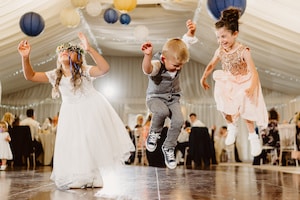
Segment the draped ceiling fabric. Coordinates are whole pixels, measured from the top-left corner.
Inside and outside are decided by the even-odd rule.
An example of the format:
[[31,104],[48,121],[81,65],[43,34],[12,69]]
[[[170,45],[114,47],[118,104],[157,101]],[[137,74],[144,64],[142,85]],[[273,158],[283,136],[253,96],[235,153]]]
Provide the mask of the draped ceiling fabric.
[[[96,88],[106,96],[126,124],[134,123],[134,116],[140,113],[147,115],[148,111],[145,105],[145,93],[147,86],[147,77],[143,74],[141,69],[142,53],[140,49],[142,41],[135,37],[134,31],[137,26],[146,26],[149,30],[149,35],[147,39],[153,42],[155,51],[160,50],[163,44],[168,38],[179,37],[186,32],[185,23],[187,19],[194,19],[198,25],[196,35],[200,41],[190,48],[191,56],[190,62],[186,64],[180,78],[183,94],[182,101],[182,110],[187,120],[190,112],[195,112],[204,123],[209,127],[215,124],[218,127],[224,125],[224,121],[220,113],[216,109],[213,97],[213,90],[205,91],[200,86],[200,78],[205,67],[213,55],[217,45],[214,29],[214,21],[209,15],[206,9],[206,0],[186,0],[139,0],[136,8],[128,13],[131,17],[130,25],[121,25],[118,21],[114,24],[107,24],[103,18],[103,12],[97,17],[89,16],[85,9],[78,10],[81,17],[81,22],[77,28],[66,28],[60,22],[59,17],[61,9],[71,6],[70,0],[0,0],[0,44],[1,48],[0,53],[1,64],[0,73],[0,79],[2,86],[2,99],[0,107],[0,115],[7,111],[20,115],[24,115],[27,108],[32,107],[36,110],[37,119],[41,122],[47,117],[55,116],[60,109],[60,100],[51,100],[51,86],[47,84],[39,84],[24,80],[21,69],[21,60],[17,50],[17,46],[20,40],[27,39],[32,44],[31,63],[35,70],[42,71],[53,69],[56,65],[55,47],[66,41],[78,42],[77,34],[80,30],[87,35],[92,45],[107,59],[111,66],[110,72],[106,75],[97,79],[95,83]],[[245,12],[241,19],[239,41],[250,47],[260,78],[266,103],[268,108],[275,107],[279,112],[281,121],[290,119],[296,111],[300,111],[300,69],[300,38],[300,25],[298,21],[300,17],[300,1],[290,0],[248,0]],[[29,37],[23,34],[19,27],[19,20],[22,15],[30,10],[41,14],[45,21],[45,30],[37,37]],[[244,145],[247,136],[243,123],[239,127],[242,132],[237,141],[245,141],[240,143],[242,158],[250,158],[248,143]],[[99,0],[104,8],[112,7],[113,0]],[[213,83],[210,76],[209,80],[213,89]],[[87,63],[91,63],[90,57]],[[200,5],[199,10],[195,8]]]

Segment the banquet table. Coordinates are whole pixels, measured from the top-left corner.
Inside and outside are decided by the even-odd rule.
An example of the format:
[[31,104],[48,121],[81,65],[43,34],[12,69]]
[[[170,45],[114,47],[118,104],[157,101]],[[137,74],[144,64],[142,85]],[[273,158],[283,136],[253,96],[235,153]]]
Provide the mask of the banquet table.
[[55,140],[55,133],[54,133],[50,131],[44,131],[44,130],[39,133],[39,138],[41,142],[43,147],[43,151],[44,151],[40,157],[37,159],[44,165],[49,165],[51,164],[54,152]]

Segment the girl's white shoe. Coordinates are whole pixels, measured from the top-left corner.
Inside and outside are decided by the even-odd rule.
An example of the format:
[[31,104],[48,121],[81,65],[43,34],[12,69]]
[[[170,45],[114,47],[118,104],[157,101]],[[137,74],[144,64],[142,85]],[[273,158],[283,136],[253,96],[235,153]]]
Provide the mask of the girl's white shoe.
[[234,144],[236,139],[237,131],[237,126],[233,123],[231,123],[227,125],[227,135],[225,140],[225,144],[229,146],[230,145]]
[[7,165],[1,165],[0,170],[3,171],[7,168]]
[[249,137],[248,138],[250,142],[251,154],[251,155],[255,157],[256,156],[260,155],[262,151],[261,142],[256,133],[249,133]]

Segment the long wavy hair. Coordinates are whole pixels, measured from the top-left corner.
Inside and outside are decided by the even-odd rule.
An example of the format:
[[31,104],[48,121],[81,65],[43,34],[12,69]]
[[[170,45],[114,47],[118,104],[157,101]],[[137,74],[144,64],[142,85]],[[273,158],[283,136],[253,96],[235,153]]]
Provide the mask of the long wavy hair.
[[[85,64],[86,66],[85,55],[83,49],[77,45],[74,45],[69,43],[65,43],[57,47],[57,51],[56,49],[57,54],[64,50],[68,50],[70,52],[69,55],[70,69],[71,73],[71,77],[70,81],[73,87],[73,91],[75,92],[78,88],[80,88],[82,81],[82,77]],[[58,98],[59,96],[59,89],[58,89],[61,79],[63,75],[62,65],[58,56],[57,62],[56,75],[56,79],[55,84],[53,88],[52,95],[53,98]]]

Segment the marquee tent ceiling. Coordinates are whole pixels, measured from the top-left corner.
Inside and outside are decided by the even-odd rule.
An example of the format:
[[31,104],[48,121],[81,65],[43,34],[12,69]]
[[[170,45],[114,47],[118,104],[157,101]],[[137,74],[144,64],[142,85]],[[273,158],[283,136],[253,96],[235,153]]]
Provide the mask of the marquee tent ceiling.
[[[157,51],[167,39],[173,37],[179,37],[186,31],[185,22],[189,18],[197,20],[197,35],[199,42],[191,48],[191,59],[200,63],[205,67],[217,47],[217,43],[214,31],[214,21],[208,13],[206,6],[206,0],[200,0],[201,4],[196,0],[139,0],[136,8],[129,13],[132,22],[128,25],[123,25],[118,22],[114,24],[107,24],[103,18],[103,11],[98,17],[91,17],[85,9],[80,9],[81,23],[77,28],[68,28],[62,25],[59,18],[61,10],[72,5],[70,0],[0,0],[0,58],[1,62],[0,73],[0,78],[2,85],[2,94],[7,94],[31,87],[35,84],[25,80],[21,72],[21,60],[17,50],[18,42],[24,39],[28,39],[32,46],[31,61],[34,68],[39,71],[45,71],[55,67],[55,49],[58,44],[68,41],[78,41],[76,33],[80,31],[85,32],[93,45],[103,52],[103,56],[142,56],[140,49],[141,41],[135,35],[135,28],[140,25],[147,26],[149,33],[147,39],[154,43]],[[296,96],[300,95],[300,1],[292,0],[248,0],[246,9],[241,21],[239,40],[250,47],[263,87],[284,93]],[[20,30],[19,21],[22,15],[28,11],[38,12],[45,21],[45,29],[38,37],[28,37]],[[113,0],[98,0],[102,3],[103,9],[112,6]],[[196,9],[198,5],[201,5],[201,9]]]

